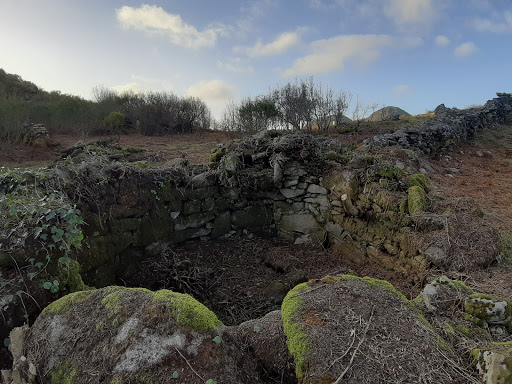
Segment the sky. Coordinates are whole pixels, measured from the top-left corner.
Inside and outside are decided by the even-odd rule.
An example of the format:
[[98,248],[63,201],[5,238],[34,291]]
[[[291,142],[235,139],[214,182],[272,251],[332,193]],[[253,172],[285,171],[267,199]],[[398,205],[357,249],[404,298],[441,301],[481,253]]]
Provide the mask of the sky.
[[128,0],[0,0],[0,67],[49,91],[55,90],[92,100],[94,87],[102,86],[121,91],[168,91],[180,96],[201,97],[213,111],[214,116],[219,117],[228,102],[265,94],[269,89],[312,76],[315,82],[327,85],[337,91],[349,92],[361,103],[398,106],[412,114],[424,113],[442,103],[449,107],[463,108],[495,98],[495,92],[512,92],[512,0],[163,0],[143,2]]

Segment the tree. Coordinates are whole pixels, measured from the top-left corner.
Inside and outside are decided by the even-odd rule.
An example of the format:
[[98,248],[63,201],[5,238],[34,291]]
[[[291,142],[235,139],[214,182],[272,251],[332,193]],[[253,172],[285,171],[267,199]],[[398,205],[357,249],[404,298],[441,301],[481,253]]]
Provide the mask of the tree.
[[354,131],[357,132],[360,130],[360,123],[364,120],[370,115],[375,112],[378,107],[377,103],[366,104],[362,103],[357,97],[356,103],[353,110],[352,116]]
[[269,95],[269,99],[271,99],[279,112],[280,120],[283,126],[293,128],[291,129],[300,130],[311,125],[313,114],[314,103],[310,94],[310,88],[306,81],[302,80],[300,83],[296,80],[295,84],[288,83],[284,86],[270,91]]
[[313,120],[320,132],[327,132],[329,128],[338,126],[343,120],[345,114],[350,104],[352,98],[352,94],[342,91],[337,93],[331,88],[322,84],[314,84],[311,78],[308,84],[310,97],[312,100],[313,105],[312,112]]

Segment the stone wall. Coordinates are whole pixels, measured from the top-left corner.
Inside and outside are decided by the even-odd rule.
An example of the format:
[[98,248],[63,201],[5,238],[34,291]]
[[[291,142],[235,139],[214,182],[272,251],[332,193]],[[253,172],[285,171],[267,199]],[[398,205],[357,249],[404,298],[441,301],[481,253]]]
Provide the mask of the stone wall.
[[512,93],[497,93],[497,98],[487,101],[482,108],[471,108],[463,110],[446,108],[443,103],[435,109],[436,118],[417,127],[402,129],[390,134],[380,135],[364,141],[369,148],[382,148],[388,146],[399,146],[403,148],[418,148],[428,154],[434,154],[452,147],[456,143],[464,141],[473,137],[476,131],[489,128],[496,124],[503,123],[508,115],[512,112]]
[[[341,144],[322,138],[300,135],[271,139],[257,139],[239,144],[229,150],[215,170],[204,166],[134,171],[114,169],[104,176],[105,183],[95,186],[94,196],[82,202],[81,208],[85,221],[85,243],[78,257],[85,281],[98,286],[110,285],[118,278],[128,279],[134,272],[138,261],[157,255],[167,246],[193,239],[206,241],[224,236],[278,236],[300,243],[311,242],[326,247],[337,247],[342,254],[353,259],[367,258],[391,268],[421,273],[423,265],[415,260],[408,242],[407,227],[407,189],[397,191],[387,187],[385,180],[395,178],[397,169],[388,164],[386,173],[378,174],[379,167],[370,167],[365,161],[346,166],[340,154]],[[333,148],[337,148],[341,161],[326,160],[321,156]],[[358,180],[358,174],[369,174],[369,166],[373,172],[366,180]],[[287,151],[276,150],[285,146]],[[294,151],[299,146],[303,149]]]

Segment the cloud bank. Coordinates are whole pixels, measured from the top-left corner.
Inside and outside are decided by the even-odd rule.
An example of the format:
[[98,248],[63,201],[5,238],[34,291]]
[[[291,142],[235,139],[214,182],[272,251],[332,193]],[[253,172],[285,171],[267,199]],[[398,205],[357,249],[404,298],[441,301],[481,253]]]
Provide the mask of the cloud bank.
[[195,27],[184,22],[180,15],[176,15],[168,13],[162,7],[147,5],[143,5],[138,8],[127,6],[122,7],[116,11],[116,18],[123,29],[132,29],[145,32],[149,35],[167,36],[173,44],[184,47],[196,49],[203,47],[210,47],[214,46],[217,40],[218,36],[225,33],[226,29],[221,26],[210,28],[200,31]]

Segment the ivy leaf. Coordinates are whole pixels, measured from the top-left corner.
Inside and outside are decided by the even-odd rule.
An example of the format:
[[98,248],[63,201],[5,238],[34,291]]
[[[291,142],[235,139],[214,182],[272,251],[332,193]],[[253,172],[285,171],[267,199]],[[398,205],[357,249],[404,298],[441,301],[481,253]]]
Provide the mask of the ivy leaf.
[[222,342],[222,338],[220,336],[216,336],[213,340],[216,344],[221,344]]
[[47,281],[43,283],[42,286],[44,289],[49,290],[52,288],[53,284],[51,282]]
[[5,347],[9,347],[9,346],[11,343],[11,339],[8,337],[4,339],[4,343],[3,343]]
[[40,262],[39,262],[35,264],[35,267],[39,269],[42,269],[44,265],[44,263]]
[[72,259],[68,257],[60,257],[58,260],[59,263],[69,263]]
[[54,217],[55,219],[56,214],[55,216],[55,212],[51,211],[45,218],[47,222],[53,219]]
[[34,236],[35,238],[39,237],[39,236],[41,233],[43,229],[41,228],[43,227],[35,227],[34,232]]
[[259,333],[261,330],[261,328],[260,327],[255,325],[253,329],[255,333]]
[[179,377],[179,373],[176,371],[175,371],[172,376],[175,380],[176,379]]

